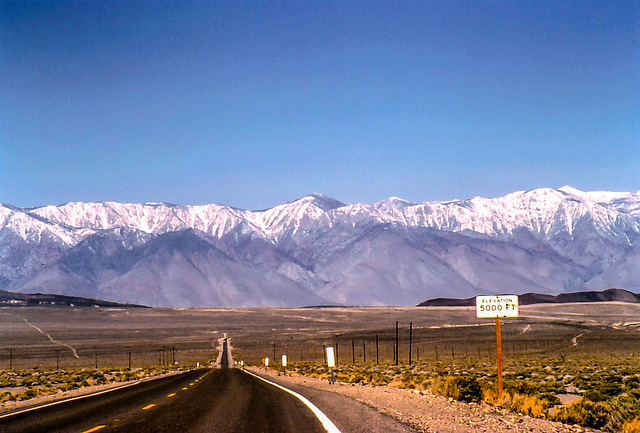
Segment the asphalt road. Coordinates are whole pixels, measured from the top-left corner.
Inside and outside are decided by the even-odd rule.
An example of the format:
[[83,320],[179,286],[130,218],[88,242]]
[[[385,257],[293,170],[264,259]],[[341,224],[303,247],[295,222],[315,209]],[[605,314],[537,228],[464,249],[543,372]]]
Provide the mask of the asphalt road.
[[[412,430],[366,406],[343,396],[299,386],[295,390],[308,404],[288,391],[279,388],[250,373],[233,368],[228,339],[224,337],[219,370],[201,369],[153,380],[144,381],[112,390],[17,412],[13,414],[0,416],[0,433],[73,433],[112,432],[157,433],[161,432],[198,433],[202,432],[249,433],[318,433],[326,431],[326,425],[342,433],[405,433]],[[318,418],[325,418],[325,427]],[[315,415],[309,405],[320,413]],[[290,385],[279,384],[290,390]]]
[[143,383],[87,398],[79,399],[0,419],[0,431],[4,433],[81,432],[91,431],[144,433],[149,432],[305,432],[313,433],[325,431],[315,415],[297,398],[270,385],[238,369],[200,370]]

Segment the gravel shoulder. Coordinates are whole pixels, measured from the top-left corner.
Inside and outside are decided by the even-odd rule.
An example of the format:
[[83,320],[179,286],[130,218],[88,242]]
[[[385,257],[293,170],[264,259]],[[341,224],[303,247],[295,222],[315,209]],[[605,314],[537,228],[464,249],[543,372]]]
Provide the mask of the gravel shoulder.
[[[431,433],[436,432],[500,433],[504,432],[555,433],[598,432],[601,431],[577,426],[570,426],[559,423],[512,413],[483,404],[465,403],[452,400],[425,392],[419,392],[387,386],[373,386],[338,383],[332,385],[324,380],[294,375],[290,376],[280,376],[276,372],[257,369],[251,370],[295,390],[299,387],[325,391],[348,397],[391,417],[414,431]],[[304,395],[315,403],[313,396]],[[347,433],[360,430],[346,430],[341,433]]]

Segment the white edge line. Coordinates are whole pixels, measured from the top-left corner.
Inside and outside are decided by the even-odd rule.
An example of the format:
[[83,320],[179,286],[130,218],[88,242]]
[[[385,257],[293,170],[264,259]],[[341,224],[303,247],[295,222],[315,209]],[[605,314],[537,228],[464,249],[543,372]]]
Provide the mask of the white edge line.
[[246,373],[257,378],[282,390],[294,396],[304,403],[316,416],[319,420],[327,432],[332,433],[340,433],[340,431],[326,415],[305,397],[289,389],[268,380],[247,370],[241,370]]
[[82,395],[70,398],[64,399],[41,405],[31,407],[2,415],[0,415],[0,419],[16,415],[49,407],[68,402],[91,397],[114,391],[128,387],[137,385],[143,382],[143,380],[139,380],[139,381],[96,392]]

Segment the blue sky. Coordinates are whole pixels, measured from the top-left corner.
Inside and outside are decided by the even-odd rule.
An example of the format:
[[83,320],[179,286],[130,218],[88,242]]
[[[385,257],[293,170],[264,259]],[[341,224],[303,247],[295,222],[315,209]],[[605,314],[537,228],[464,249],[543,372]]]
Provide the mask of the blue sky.
[[349,203],[373,203],[391,196],[420,201],[502,195],[516,190],[569,185],[585,190],[640,191],[640,7],[637,2],[545,1],[323,1],[259,2],[123,1],[23,2],[0,0],[0,201],[22,207],[78,201],[168,202],[187,204],[221,203],[249,209],[266,208],[316,191]]

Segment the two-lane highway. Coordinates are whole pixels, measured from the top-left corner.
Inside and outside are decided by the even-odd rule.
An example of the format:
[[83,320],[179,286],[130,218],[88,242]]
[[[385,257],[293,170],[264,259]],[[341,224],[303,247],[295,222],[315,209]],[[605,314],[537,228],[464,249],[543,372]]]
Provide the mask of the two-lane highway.
[[112,432],[230,432],[322,432],[326,431],[314,413],[299,399],[241,370],[232,368],[215,370],[199,370],[157,380],[144,382],[86,398],[76,399],[0,418],[0,431],[8,433],[79,432],[107,431]]

